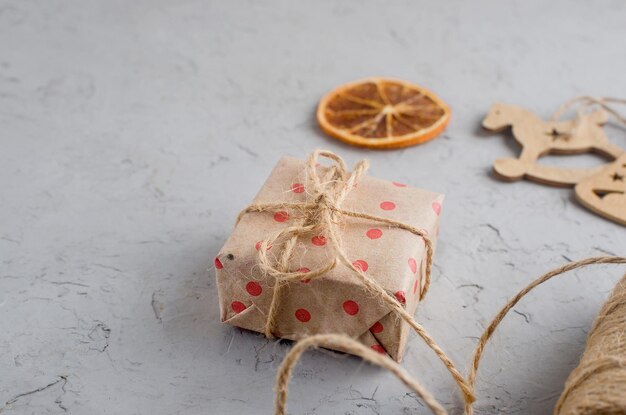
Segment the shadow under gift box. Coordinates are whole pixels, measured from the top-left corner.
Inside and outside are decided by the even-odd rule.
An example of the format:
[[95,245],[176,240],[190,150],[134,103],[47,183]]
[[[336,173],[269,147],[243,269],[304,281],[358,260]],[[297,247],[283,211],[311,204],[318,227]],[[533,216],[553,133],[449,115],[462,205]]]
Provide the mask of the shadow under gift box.
[[[410,327],[386,307],[381,299],[367,292],[351,269],[339,262],[336,267],[324,275],[310,281],[292,282],[282,287],[273,334],[278,337],[294,340],[310,335],[325,333],[340,333],[348,335],[399,362],[403,355]],[[221,315],[223,323],[263,333],[273,293],[274,277],[263,274],[258,264],[258,251],[261,241],[295,222],[297,213],[285,211],[275,212],[253,212],[244,215],[215,259]],[[349,258],[368,275],[403,304],[412,316],[415,312],[423,284],[426,259],[424,239],[407,231],[366,219],[339,216],[339,229],[344,250]],[[342,209],[370,214],[399,221],[424,230],[435,245],[443,195],[363,175],[342,204]],[[311,201],[307,186],[305,162],[291,157],[282,157],[252,203],[289,203]],[[306,271],[322,267],[335,259],[335,251],[325,235],[311,233],[300,236],[293,254],[289,271]],[[268,258],[280,257],[280,247],[269,247]],[[319,165],[320,172],[328,168]]]

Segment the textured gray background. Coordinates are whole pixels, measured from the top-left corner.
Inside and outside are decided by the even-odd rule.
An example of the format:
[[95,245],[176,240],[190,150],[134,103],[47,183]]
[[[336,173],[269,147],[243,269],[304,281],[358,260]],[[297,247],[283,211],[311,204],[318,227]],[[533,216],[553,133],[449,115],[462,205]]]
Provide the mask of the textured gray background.
[[[237,211],[249,202],[278,158],[284,154],[302,156],[318,146],[333,149],[353,162],[364,156],[372,160],[371,174],[447,193],[432,290],[416,316],[461,367],[466,367],[477,335],[503,302],[534,277],[567,261],[594,255],[625,253],[626,229],[587,212],[572,199],[572,191],[525,183],[505,184],[490,177],[490,164],[496,159],[516,153],[510,138],[482,134],[478,124],[492,101],[501,100],[526,106],[547,117],[561,102],[580,93],[626,96],[625,56],[620,48],[626,35],[626,9],[622,1],[450,2],[404,1],[389,3],[359,0],[346,2],[88,1],[33,2],[1,0],[0,15],[0,412],[4,414],[247,414],[272,412],[273,380],[278,364],[290,346],[220,324],[212,259],[231,230]],[[623,268],[595,267],[549,283],[518,305],[487,350],[478,385],[480,413],[548,414],[582,351],[589,324]],[[318,132],[313,111],[321,95],[338,84],[371,75],[390,75],[418,82],[438,92],[455,111],[444,137],[419,147],[387,152],[370,152],[342,145]],[[317,352],[308,354],[296,370],[289,403],[293,414],[350,414],[427,413],[421,403],[391,376],[354,358]],[[433,355],[413,336],[404,364],[457,415],[461,405],[452,381]],[[595,156],[549,158],[546,163],[587,167],[602,162]],[[626,146],[624,130],[608,131],[616,143]]]

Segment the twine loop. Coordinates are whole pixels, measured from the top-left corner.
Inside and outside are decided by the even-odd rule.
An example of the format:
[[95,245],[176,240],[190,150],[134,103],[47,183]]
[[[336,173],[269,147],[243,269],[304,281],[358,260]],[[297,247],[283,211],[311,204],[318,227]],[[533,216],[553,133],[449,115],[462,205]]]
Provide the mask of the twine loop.
[[611,97],[596,97],[584,95],[582,96],[578,96],[569,100],[564,103],[556,110],[551,118],[551,121],[559,121],[566,112],[572,108],[576,108],[577,120],[578,120],[586,113],[595,108],[601,108],[610,114],[621,124],[626,125],[626,117],[616,110],[613,106],[613,104],[626,105],[626,99],[615,98]]

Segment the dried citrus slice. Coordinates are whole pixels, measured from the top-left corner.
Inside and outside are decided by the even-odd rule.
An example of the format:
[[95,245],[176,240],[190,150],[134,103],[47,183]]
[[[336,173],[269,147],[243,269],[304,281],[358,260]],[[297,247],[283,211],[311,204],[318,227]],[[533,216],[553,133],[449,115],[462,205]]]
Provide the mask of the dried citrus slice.
[[450,118],[450,108],[431,92],[417,85],[401,80],[375,77],[366,79],[341,86],[332,91],[321,100],[317,112],[317,120],[323,130],[329,135],[351,144],[372,148],[396,148],[419,144],[434,138],[444,130]]

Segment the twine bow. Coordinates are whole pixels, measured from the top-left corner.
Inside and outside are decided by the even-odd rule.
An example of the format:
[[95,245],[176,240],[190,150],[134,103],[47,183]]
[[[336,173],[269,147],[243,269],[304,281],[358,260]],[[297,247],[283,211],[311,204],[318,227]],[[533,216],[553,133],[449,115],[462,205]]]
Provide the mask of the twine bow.
[[[368,162],[364,160],[359,161],[350,174],[343,159],[330,151],[316,150],[309,157],[306,164],[307,178],[307,188],[311,202],[252,204],[239,213],[237,223],[246,214],[252,212],[272,212],[289,210],[291,225],[272,235],[261,243],[258,252],[260,270],[274,278],[273,293],[263,334],[273,339],[277,321],[277,313],[283,287],[293,281],[319,278],[336,267],[338,262],[346,266],[357,277],[366,291],[379,298],[395,313],[408,323],[442,361],[455,380],[462,392],[466,402],[474,402],[474,396],[467,382],[448,357],[421,325],[417,323],[396,298],[391,295],[379,284],[350,261],[344,250],[338,225],[342,217],[360,218],[385,224],[391,228],[403,229],[423,239],[426,250],[426,262],[425,279],[420,295],[420,299],[424,297],[429,288],[433,253],[432,243],[425,231],[402,222],[365,213],[346,210],[341,207],[346,197],[368,168]],[[324,235],[335,255],[329,263],[306,273],[289,271],[290,262],[299,236],[313,232]],[[332,161],[333,165],[324,172],[317,169],[317,163],[321,157]],[[280,253],[274,258],[270,258],[267,253],[271,246]]]

